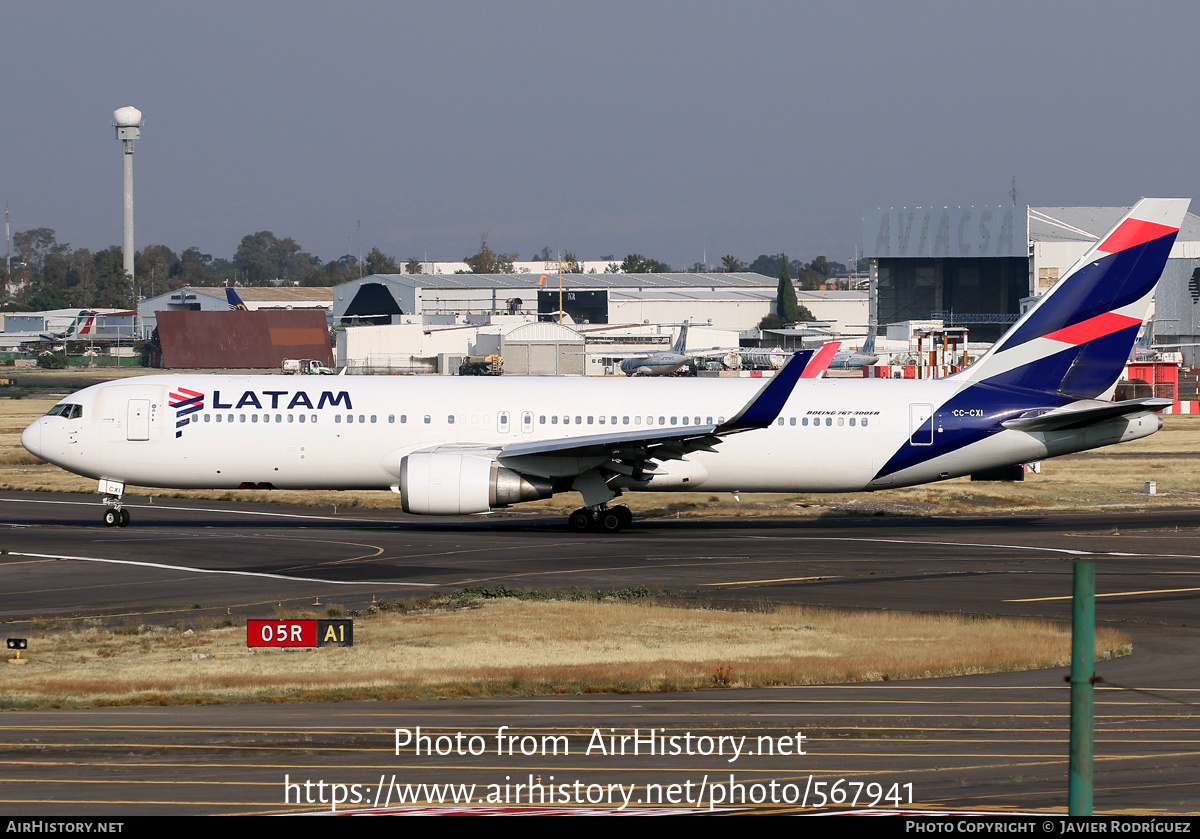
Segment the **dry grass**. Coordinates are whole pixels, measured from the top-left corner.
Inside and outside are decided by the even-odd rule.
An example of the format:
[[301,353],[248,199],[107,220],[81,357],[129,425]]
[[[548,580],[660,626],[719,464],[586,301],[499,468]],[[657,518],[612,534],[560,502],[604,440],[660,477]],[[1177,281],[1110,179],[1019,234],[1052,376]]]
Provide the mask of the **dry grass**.
[[[1167,416],[1163,431],[1149,438],[1078,455],[1045,461],[1042,474],[1029,474],[1023,483],[972,483],[967,477],[919,487],[859,494],[743,494],[740,504],[727,494],[699,493],[637,493],[625,498],[639,517],[680,516],[876,515],[889,514],[928,515],[1019,511],[1157,507],[1200,503],[1200,470],[1195,457],[1200,455],[1200,417]],[[44,413],[58,398],[37,396],[18,400],[0,399],[0,490],[95,493],[95,481],[72,475],[30,456],[20,447],[19,434],[34,419]],[[298,504],[314,507],[398,508],[397,495],[387,491],[214,491],[140,490],[130,487],[130,495],[151,494],[157,496]],[[578,495],[570,492],[542,502],[519,505],[515,511],[565,514],[579,506]],[[1146,480],[1158,482],[1157,496],[1141,494]]]
[[[355,647],[308,650],[262,650],[247,656],[245,626],[207,628],[186,635],[182,628],[140,627],[122,632],[102,629],[31,634],[26,666],[0,666],[0,707],[67,707],[145,704],[190,704],[420,698],[466,696],[678,691],[703,688],[835,683],[923,678],[1063,666],[1069,662],[1069,629],[1046,623],[885,612],[842,613],[787,606],[767,613],[677,608],[660,604],[499,599],[480,602],[450,597],[437,609],[378,614],[355,620]],[[1130,653],[1129,638],[1103,628],[1097,634],[1096,655],[1103,659]]]

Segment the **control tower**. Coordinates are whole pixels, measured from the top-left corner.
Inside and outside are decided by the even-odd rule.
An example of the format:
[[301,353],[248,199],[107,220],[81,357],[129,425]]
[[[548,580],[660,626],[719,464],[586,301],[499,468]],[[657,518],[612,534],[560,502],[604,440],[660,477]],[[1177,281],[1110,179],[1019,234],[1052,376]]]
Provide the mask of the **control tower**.
[[137,109],[128,105],[114,111],[113,120],[117,139],[121,141],[123,146],[123,264],[125,273],[132,278],[134,273],[133,181],[132,168],[135,141],[139,138],[142,121],[142,113]]

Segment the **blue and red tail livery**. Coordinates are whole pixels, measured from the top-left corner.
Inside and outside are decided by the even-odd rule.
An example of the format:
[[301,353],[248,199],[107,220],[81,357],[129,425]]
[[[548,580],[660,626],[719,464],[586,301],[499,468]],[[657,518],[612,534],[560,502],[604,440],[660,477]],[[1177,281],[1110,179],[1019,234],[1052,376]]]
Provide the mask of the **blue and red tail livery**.
[[1142,199],[1119,223],[1082,256],[1026,316],[962,377],[971,381],[1059,394],[1077,398],[1096,398],[1112,387],[1121,373],[1168,258],[1189,203],[1187,199]]

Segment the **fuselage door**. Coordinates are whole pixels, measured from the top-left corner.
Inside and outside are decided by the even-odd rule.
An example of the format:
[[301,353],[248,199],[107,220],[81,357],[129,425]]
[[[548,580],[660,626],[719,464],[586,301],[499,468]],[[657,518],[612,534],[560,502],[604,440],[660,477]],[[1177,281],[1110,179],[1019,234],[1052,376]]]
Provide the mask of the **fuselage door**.
[[128,404],[127,427],[127,441],[146,441],[150,439],[150,400],[142,399],[129,399]]
[[915,445],[933,445],[933,405],[925,403],[912,403],[910,407],[910,444]]

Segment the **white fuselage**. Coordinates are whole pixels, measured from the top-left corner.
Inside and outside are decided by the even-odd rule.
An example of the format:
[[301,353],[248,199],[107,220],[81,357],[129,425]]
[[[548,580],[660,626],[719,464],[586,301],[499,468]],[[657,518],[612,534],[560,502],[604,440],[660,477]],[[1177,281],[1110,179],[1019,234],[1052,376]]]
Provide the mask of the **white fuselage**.
[[[497,454],[507,444],[721,423],[752,399],[763,380],[416,377],[323,377],[163,375],[96,385],[63,400],[79,407],[78,417],[46,416],[33,423],[21,438],[26,448],[46,460],[81,475],[143,486],[186,488],[229,488],[384,489],[398,487],[402,457],[441,446],[471,447]],[[1147,436],[1162,425],[1157,415],[1115,420],[1078,432],[1030,433],[999,428],[968,444],[937,455],[935,442],[965,423],[992,422],[981,412],[939,410],[964,387],[953,379],[932,381],[816,379],[800,381],[771,427],[727,435],[709,451],[696,451],[661,464],[650,477],[619,477],[613,487],[644,490],[857,491],[917,484]],[[919,454],[927,444],[930,457],[885,475],[879,475],[899,449],[909,445]],[[182,415],[179,404],[188,397],[193,411]]]

